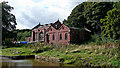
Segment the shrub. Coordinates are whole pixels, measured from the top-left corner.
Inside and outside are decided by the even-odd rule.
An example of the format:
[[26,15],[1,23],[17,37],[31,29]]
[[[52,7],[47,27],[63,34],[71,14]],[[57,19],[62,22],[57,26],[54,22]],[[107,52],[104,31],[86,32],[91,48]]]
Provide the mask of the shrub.
[[92,35],[90,40],[94,42],[95,42],[96,45],[99,45],[101,42],[101,35],[99,34],[96,34]]
[[17,45],[13,44],[9,38],[7,38],[3,41],[2,45],[2,49],[3,48],[13,47]]

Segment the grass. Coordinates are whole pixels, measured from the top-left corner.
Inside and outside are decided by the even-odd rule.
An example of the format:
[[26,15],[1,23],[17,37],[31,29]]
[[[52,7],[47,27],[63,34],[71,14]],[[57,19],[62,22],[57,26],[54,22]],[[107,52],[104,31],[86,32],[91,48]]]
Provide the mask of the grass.
[[45,46],[38,43],[34,45],[27,45],[20,47],[14,47],[10,48],[2,49],[2,55],[6,55],[10,56],[17,55],[33,55],[37,54],[38,55],[52,57],[63,58],[63,61],[60,63],[69,64],[74,64],[76,66],[86,65],[91,66],[119,66],[120,68],[120,49],[119,45],[115,45],[114,47],[114,44],[110,46],[106,45],[100,45],[102,46],[94,45],[74,45],[74,44],[66,46],[67,45],[47,45]]
[[116,46],[117,47],[113,46],[108,47],[104,45],[105,46],[100,46],[86,45],[82,45],[80,46],[76,46],[73,48],[71,48],[72,46],[69,47],[64,50],[63,47],[62,47],[58,49],[57,48],[52,50],[43,52],[38,54],[39,55],[53,57],[59,57],[64,59],[63,63],[68,64],[75,64],[77,66],[85,65],[96,66],[120,66],[120,48]]
[[2,55],[11,56],[24,55],[34,55],[36,53],[33,53],[34,50],[28,48],[22,47],[14,47],[10,48],[2,49]]

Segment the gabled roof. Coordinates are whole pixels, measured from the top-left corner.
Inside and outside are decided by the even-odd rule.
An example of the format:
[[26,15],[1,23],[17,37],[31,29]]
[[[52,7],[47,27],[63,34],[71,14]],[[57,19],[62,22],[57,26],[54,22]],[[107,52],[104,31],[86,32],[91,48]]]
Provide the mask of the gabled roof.
[[89,29],[85,28],[81,28],[73,27],[68,27],[71,29],[82,30],[86,31],[91,32]]
[[[62,24],[58,30],[59,30],[63,27],[67,25]],[[68,25],[67,28],[69,29]]]
[[52,26],[50,26],[46,31],[47,31],[52,27],[53,27],[53,29],[57,30]]
[[[53,23],[42,25],[40,23],[34,27],[33,26],[32,30],[37,28],[42,29],[42,28],[51,27],[51,25],[54,29],[58,30],[62,25],[60,21],[59,22],[59,18],[55,23]],[[40,28],[40,26],[41,26],[41,27]]]
[[41,27],[40,22],[39,24],[32,28],[32,30],[39,27],[40,25]]
[[[59,19],[54,23],[52,25],[57,31],[61,26],[62,25],[61,22],[59,20]],[[60,24],[58,26],[57,22],[58,23]],[[57,28],[56,27],[57,24]]]
[[60,23],[59,19],[54,23],[53,24],[53,25],[59,22],[61,25],[61,21]]
[[[90,30],[86,28],[82,28],[72,27],[67,26],[69,29],[80,30],[91,32]],[[64,25],[65,26],[67,25],[62,24],[60,28],[58,30]]]

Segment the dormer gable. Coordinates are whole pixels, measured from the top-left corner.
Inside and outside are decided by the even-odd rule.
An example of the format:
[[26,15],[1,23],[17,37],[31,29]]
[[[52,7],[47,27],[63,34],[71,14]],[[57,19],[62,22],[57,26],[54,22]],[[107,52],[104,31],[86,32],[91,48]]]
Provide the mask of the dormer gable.
[[47,32],[52,31],[56,31],[56,29],[52,26],[51,26],[46,30]]
[[62,25],[60,21],[59,20],[55,22],[52,26],[56,29],[58,30],[61,26]]
[[57,30],[62,30],[69,29],[66,25],[62,24],[60,28]]

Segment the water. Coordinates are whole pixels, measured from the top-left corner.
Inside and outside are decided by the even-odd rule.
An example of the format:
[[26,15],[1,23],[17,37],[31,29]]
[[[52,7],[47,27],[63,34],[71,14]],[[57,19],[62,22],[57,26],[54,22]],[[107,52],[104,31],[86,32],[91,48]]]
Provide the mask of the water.
[[[57,63],[47,62],[40,60],[32,58],[26,59],[16,60],[10,59],[6,57],[1,57],[0,59],[0,63],[1,63],[3,68],[9,68],[11,66],[61,66],[61,64]],[[1,60],[1,58],[2,58],[2,59]]]
[[[57,66],[59,68],[90,68],[85,66],[75,67],[74,65],[68,64],[64,64],[56,63],[48,62],[36,59],[32,58],[24,59],[19,60],[15,60],[5,57],[0,57],[0,68],[14,68],[14,67],[17,68],[22,68],[19,66],[29,66],[29,68],[33,68],[37,66],[48,66],[46,67],[49,68],[49,65],[50,66]],[[57,68],[55,67],[50,67],[51,68]],[[43,67],[39,67],[41,68]],[[1,66],[2,66],[3,67],[1,67]]]

